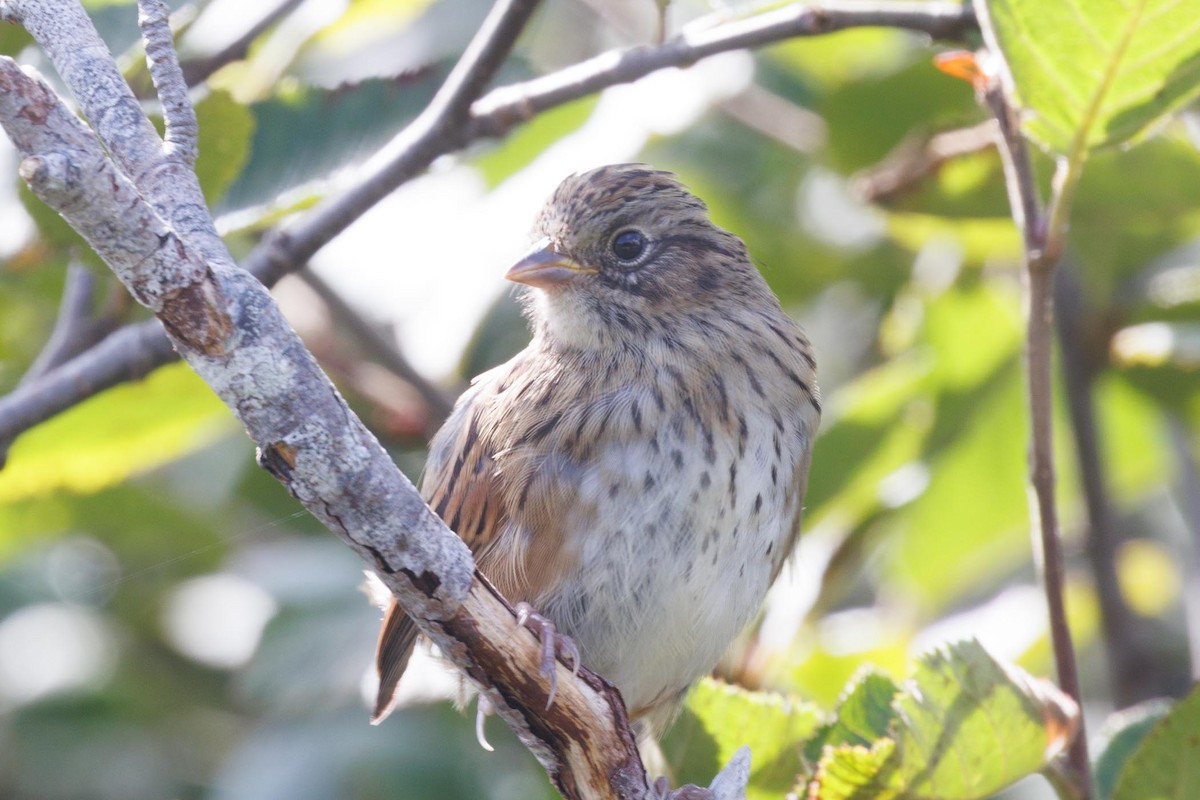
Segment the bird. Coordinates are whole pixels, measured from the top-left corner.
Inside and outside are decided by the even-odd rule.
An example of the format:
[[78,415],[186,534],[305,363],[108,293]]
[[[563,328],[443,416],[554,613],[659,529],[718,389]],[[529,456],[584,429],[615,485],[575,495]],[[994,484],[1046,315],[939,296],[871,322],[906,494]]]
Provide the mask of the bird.
[[[530,249],[505,276],[520,285],[532,335],[528,346],[507,362],[476,377],[432,440],[420,490],[430,506],[471,548],[479,571],[508,598],[571,643],[572,655],[616,686],[640,732],[656,737],[671,722],[691,684],[712,671],[732,640],[753,619],[796,542],[821,405],[813,349],[803,330],[785,311],[752,261],[743,240],[712,223],[706,205],[672,174],[643,164],[614,164],[570,175],[554,191],[535,220]],[[418,632],[393,600],[380,633],[376,661],[380,682],[373,723],[387,716]]]

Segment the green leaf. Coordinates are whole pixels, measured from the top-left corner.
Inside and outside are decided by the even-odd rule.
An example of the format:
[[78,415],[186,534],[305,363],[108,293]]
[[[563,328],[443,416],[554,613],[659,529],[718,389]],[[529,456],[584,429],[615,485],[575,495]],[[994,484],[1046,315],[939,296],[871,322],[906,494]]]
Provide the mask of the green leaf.
[[0,503],[64,489],[80,492],[94,492],[123,480],[130,475],[165,462],[212,440],[215,435],[232,429],[232,417],[226,408],[191,370],[181,363],[157,370],[141,382],[115,387],[36,427],[19,437],[10,451],[7,465],[0,473]]
[[1200,797],[1200,718],[1200,687],[1195,687],[1188,696],[1178,702],[1168,715],[1155,725],[1130,758],[1118,780],[1112,800],[1171,800]]
[[255,128],[254,116],[246,106],[234,100],[227,91],[214,90],[195,106],[199,129],[196,169],[207,203],[212,206],[240,173],[249,156],[251,138]]
[[1194,4],[1181,0],[1069,0],[1047,3],[1040,0],[989,0],[977,6],[988,47],[1004,55],[1020,105],[1029,111],[1024,130],[1044,147],[1060,154],[1079,154],[1095,148],[1126,142],[1146,130],[1153,122],[1183,107],[1200,92],[1200,20]]
[[875,741],[869,749],[861,745],[847,744],[825,749],[807,796],[816,800],[972,800],[987,796],[1040,769],[1068,743],[1077,720],[1076,705],[1051,684],[996,661],[975,641],[942,647],[920,658],[914,675],[893,702],[894,716],[886,738]]
[[668,732],[662,744],[663,752],[675,775],[677,784],[692,783],[705,786],[741,746],[748,745],[752,753],[752,769],[747,799],[780,797],[793,786],[803,767],[800,755],[800,743],[812,736],[823,721],[820,712],[811,704],[790,701],[777,694],[753,692],[706,678],[692,690],[679,720]]
[[1107,719],[1099,735],[1102,742],[1094,767],[1095,789],[1098,800],[1110,800],[1121,772],[1128,760],[1150,731],[1170,710],[1171,702],[1163,700],[1152,700],[1113,714]]
[[888,676],[869,668],[861,671],[852,681],[839,704],[834,721],[823,727],[819,734],[805,745],[805,757],[811,763],[817,764],[825,747],[854,746],[870,747],[875,741],[885,737],[896,716],[892,703],[899,689],[895,682]]
[[238,209],[276,200],[280,194],[312,180],[325,179],[330,173],[374,151],[417,115],[430,99],[445,73],[444,67],[393,80],[373,79],[333,90],[287,85],[273,97],[250,107],[256,123],[250,147],[250,158],[222,199],[221,210]]

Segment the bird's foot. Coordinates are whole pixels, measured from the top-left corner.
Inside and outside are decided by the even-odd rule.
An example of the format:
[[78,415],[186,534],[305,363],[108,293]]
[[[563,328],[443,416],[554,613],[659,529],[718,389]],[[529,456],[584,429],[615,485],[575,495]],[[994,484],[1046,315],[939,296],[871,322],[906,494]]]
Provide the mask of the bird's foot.
[[481,748],[488,752],[493,752],[494,749],[487,740],[485,732],[485,726],[486,718],[494,712],[494,706],[482,693],[478,695],[477,703],[476,726],[476,735],[477,741]]
[[546,709],[550,708],[556,695],[557,681],[555,662],[560,655],[564,658],[564,665],[569,657],[573,674],[577,676],[581,663],[580,651],[573,640],[566,636],[558,633],[552,621],[537,612],[528,603],[522,602],[516,605],[517,620],[519,625],[529,628],[538,638],[541,644],[540,674],[550,682]]

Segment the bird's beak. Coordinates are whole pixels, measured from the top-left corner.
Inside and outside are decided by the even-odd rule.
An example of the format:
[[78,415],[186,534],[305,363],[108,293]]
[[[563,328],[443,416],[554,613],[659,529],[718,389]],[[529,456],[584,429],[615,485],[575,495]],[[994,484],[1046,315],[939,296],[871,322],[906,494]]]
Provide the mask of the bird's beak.
[[594,274],[597,270],[582,265],[557,250],[554,244],[548,237],[536,243],[530,251],[508,270],[505,276],[508,280],[543,289],[564,284],[586,274]]

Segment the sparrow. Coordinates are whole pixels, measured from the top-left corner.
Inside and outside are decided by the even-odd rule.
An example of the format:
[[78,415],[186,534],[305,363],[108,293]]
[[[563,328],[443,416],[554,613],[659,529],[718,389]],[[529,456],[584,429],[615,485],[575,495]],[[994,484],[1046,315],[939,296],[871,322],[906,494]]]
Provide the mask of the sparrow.
[[[796,542],[810,458],[821,409],[812,347],[800,327],[784,312],[738,237],[712,224],[705,205],[671,174],[640,164],[619,164],[568,176],[547,201],[533,227],[533,248],[506,273],[508,279],[522,285],[533,339],[515,358],[475,378],[431,443],[421,493],[440,517],[471,547],[478,569],[510,600],[535,609],[574,644],[572,654],[619,689],[632,719],[653,736],[665,729],[690,685],[713,669],[726,647],[754,616]],[[373,722],[387,716],[416,637],[416,628],[393,600],[380,633],[376,665],[381,679]]]

